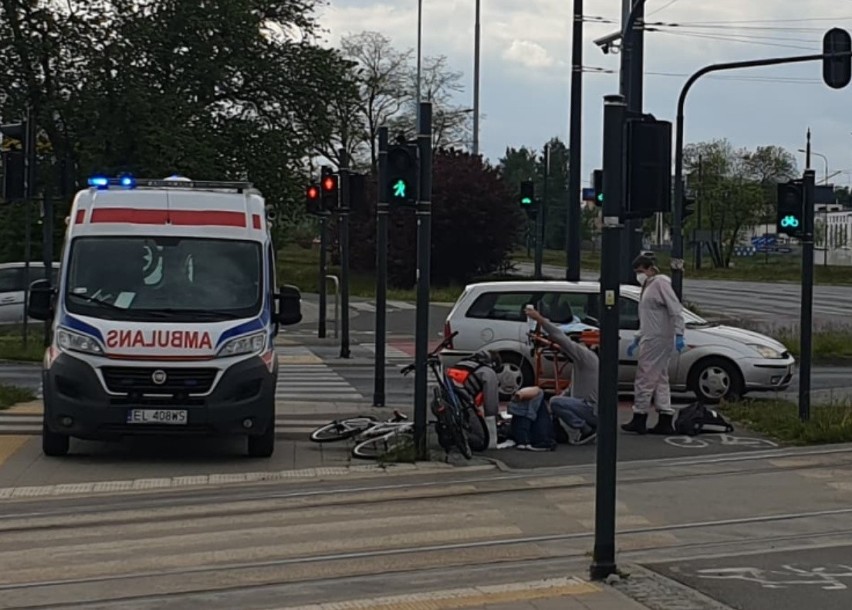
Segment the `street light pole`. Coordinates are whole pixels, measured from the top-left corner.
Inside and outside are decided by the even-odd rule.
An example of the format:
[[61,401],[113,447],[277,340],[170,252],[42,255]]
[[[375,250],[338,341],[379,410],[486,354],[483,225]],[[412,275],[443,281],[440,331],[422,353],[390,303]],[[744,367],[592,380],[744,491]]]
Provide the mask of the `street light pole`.
[[582,53],[583,35],[583,0],[573,0],[573,16],[571,76],[569,142],[569,191],[565,238],[566,260],[566,281],[580,281],[581,235],[581,152],[582,140],[581,136],[582,124],[582,67],[583,57]]
[[474,62],[474,67],[473,116],[473,140],[472,149],[473,155],[479,155],[479,126],[480,104],[480,8],[481,0],[476,0],[475,5]]
[[419,120],[419,107],[421,100],[421,70],[422,58],[421,54],[422,48],[422,0],[418,0],[417,19],[417,36],[416,79],[416,97],[418,117]]

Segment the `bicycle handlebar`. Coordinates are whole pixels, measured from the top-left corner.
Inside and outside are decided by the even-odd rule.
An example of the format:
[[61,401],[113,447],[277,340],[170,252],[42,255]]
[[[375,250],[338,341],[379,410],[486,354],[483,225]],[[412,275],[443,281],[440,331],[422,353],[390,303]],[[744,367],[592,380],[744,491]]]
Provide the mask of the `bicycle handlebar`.
[[[437,360],[439,352],[449,346],[453,338],[458,335],[458,331],[456,331],[444,338],[444,340],[430,352],[427,355],[427,362]],[[400,372],[405,376],[415,369],[415,362],[404,367]]]

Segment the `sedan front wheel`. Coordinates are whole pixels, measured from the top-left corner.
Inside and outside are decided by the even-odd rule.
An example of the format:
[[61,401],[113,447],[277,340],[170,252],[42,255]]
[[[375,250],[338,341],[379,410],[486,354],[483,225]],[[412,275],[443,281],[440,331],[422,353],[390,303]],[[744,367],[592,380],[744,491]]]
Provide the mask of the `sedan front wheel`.
[[716,404],[724,400],[731,402],[737,401],[742,396],[744,383],[738,367],[732,362],[724,358],[707,358],[694,364],[689,375],[689,388],[696,396],[699,401],[708,404]]

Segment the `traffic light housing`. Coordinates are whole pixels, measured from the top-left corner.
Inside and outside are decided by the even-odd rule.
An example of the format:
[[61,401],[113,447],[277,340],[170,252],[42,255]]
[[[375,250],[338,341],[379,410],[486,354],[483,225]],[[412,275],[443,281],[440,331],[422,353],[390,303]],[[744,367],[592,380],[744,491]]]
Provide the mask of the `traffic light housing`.
[[535,215],[537,211],[537,207],[535,197],[535,185],[533,180],[525,180],[520,182],[520,190],[519,203],[522,209],[531,217]]
[[322,209],[329,212],[333,212],[338,208],[339,202],[339,187],[338,176],[333,173],[331,167],[327,166],[322,166],[321,171],[320,187],[321,195],[321,205]]
[[684,190],[682,200],[682,204],[681,217],[682,223],[685,223],[687,218],[695,213],[694,207],[696,203],[695,197],[690,193]]
[[387,200],[392,207],[416,206],[419,192],[418,167],[418,149],[417,144],[403,143],[388,146],[387,157],[387,177],[386,188]]
[[594,196],[593,201],[595,206],[601,207],[604,201],[603,184],[603,170],[597,169],[592,171],[592,181]]
[[802,181],[795,180],[784,183],[779,183],[777,189],[777,233],[794,237],[801,237],[804,223],[804,190]]
[[[843,56],[823,57],[823,80],[830,88],[839,89],[846,87],[852,79],[852,54]],[[841,28],[831,28],[823,37],[823,53],[849,53],[852,49],[852,38],[848,32]]]
[[[2,154],[3,179],[2,186],[2,198],[6,201],[13,201],[26,199],[27,195],[26,175],[27,171],[27,164],[26,160],[28,135],[27,128],[27,121],[22,122],[0,125],[0,132],[4,137],[4,150]],[[7,139],[17,140],[17,145],[13,148],[7,144]]]
[[625,218],[647,218],[658,212],[671,212],[672,190],[672,126],[670,122],[657,120],[649,114],[631,116],[627,122],[627,157]]
[[309,214],[319,215],[323,213],[321,198],[320,185],[313,183],[306,187],[306,209]]
[[349,173],[348,194],[349,199],[348,206],[350,212],[353,212],[366,210],[366,175],[359,173]]

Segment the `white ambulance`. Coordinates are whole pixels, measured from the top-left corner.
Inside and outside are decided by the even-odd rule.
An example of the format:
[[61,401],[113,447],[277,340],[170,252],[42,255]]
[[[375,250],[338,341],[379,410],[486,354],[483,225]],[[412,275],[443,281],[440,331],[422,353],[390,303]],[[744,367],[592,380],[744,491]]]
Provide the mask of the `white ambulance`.
[[273,342],[280,326],[300,322],[300,292],[290,285],[277,289],[274,251],[263,197],[248,183],[194,181],[176,176],[162,180],[145,180],[124,176],[91,178],[87,189],[77,193],[68,218],[58,285],[52,288],[45,279],[33,283],[27,310],[33,318],[52,321],[52,340],[43,361],[43,452],[51,457],[68,454],[70,437],[105,441],[138,434],[246,436],[250,457],[269,457],[275,444],[275,395],[278,371]]

